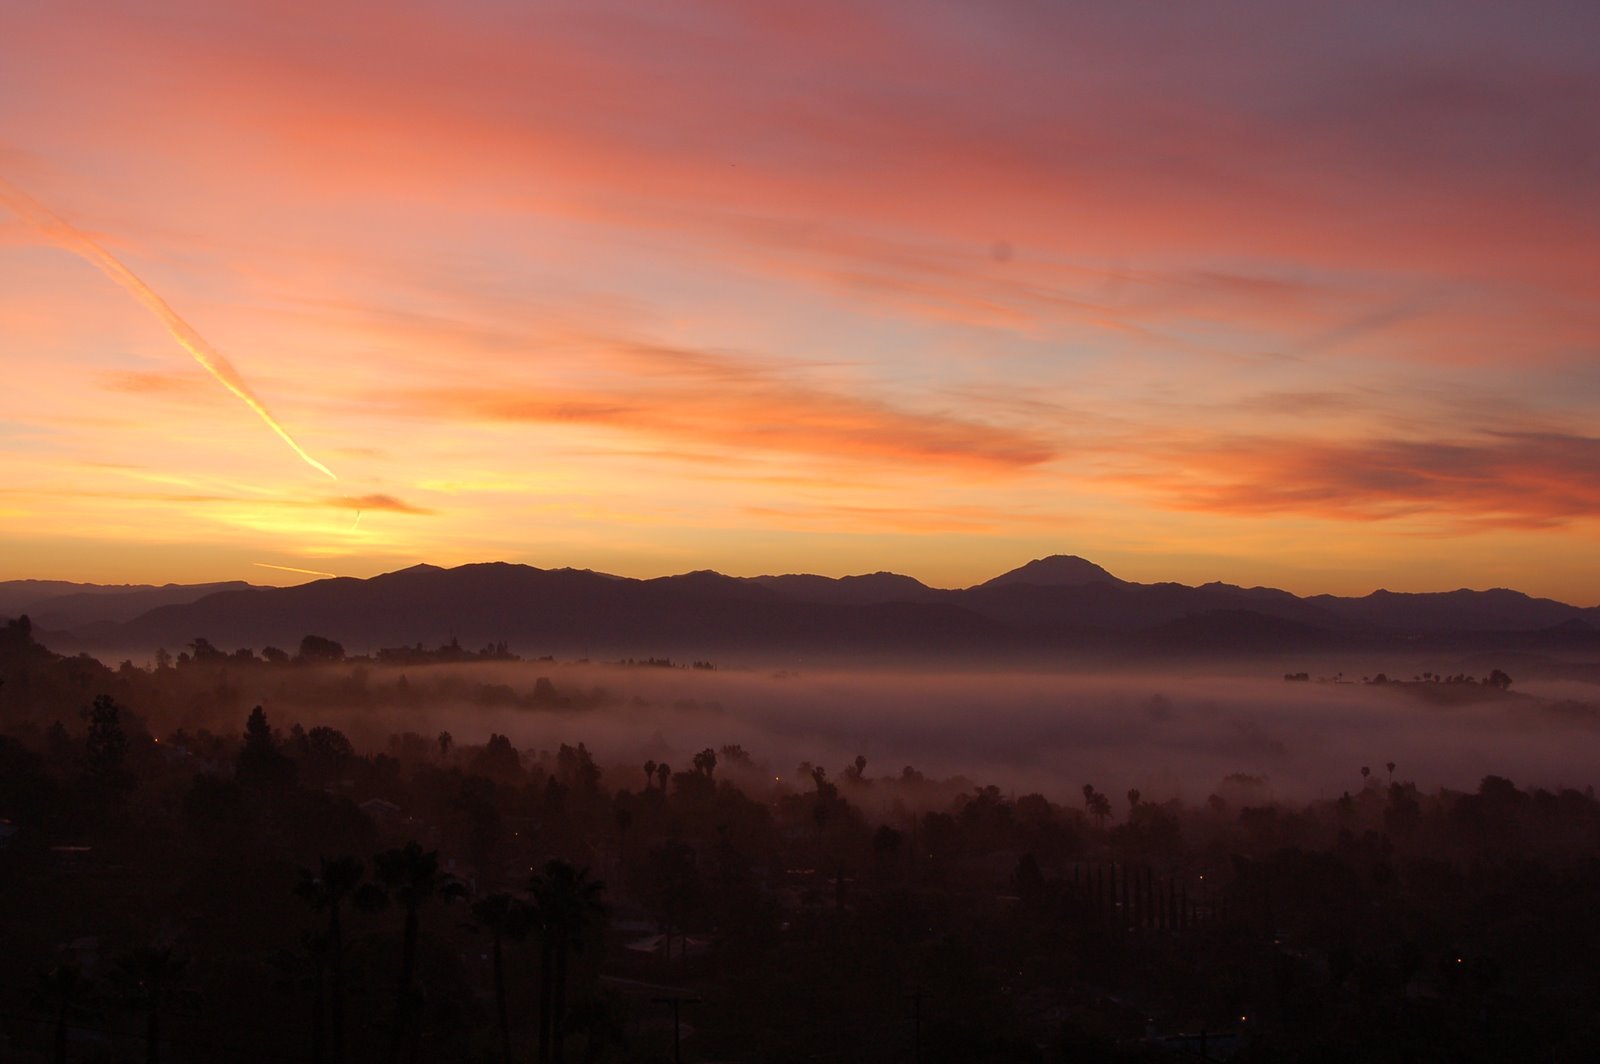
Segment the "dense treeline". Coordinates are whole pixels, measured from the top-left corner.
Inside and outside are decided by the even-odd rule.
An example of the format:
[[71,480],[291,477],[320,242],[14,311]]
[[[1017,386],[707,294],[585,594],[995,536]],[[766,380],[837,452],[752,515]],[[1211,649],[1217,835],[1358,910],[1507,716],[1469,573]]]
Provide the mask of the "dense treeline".
[[[508,737],[405,731],[406,710],[439,694],[485,698],[453,674],[429,677],[419,648],[399,666],[339,665],[317,644],[277,661],[191,651],[148,670],[52,655],[16,620],[0,628],[0,884],[8,962],[0,984],[0,1053],[6,1060],[329,1061],[670,1061],[677,1017],[684,1060],[1074,1061],[1208,1056],[1244,1060],[1584,1060],[1600,1034],[1591,1005],[1600,986],[1600,806],[1590,792],[1526,790],[1492,776],[1471,793],[1419,788],[1394,764],[1351,768],[1351,791],[1300,806],[1274,803],[1263,779],[1234,775],[1194,806],[1105,793],[1089,782],[1072,803],[869,765],[773,767],[736,745],[703,749],[680,764],[601,765],[583,744],[519,751]],[[396,731],[375,742],[317,720],[280,717],[272,692],[292,706],[371,699]],[[604,692],[558,689],[492,693],[529,712],[581,712]],[[259,709],[238,712],[241,667],[269,694]]]

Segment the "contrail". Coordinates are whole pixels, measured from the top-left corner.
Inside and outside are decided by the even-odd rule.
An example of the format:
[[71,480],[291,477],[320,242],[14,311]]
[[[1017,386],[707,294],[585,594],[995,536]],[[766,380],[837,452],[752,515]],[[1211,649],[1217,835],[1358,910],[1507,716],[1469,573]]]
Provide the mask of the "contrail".
[[57,246],[74,252],[91,262],[130,293],[159,318],[171,334],[203,367],[261,418],[301,459],[326,476],[337,479],[333,472],[303,449],[252,392],[236,368],[144,282],[108,251],[8,182],[0,177],[0,201]]
[[306,569],[285,566],[268,563],[257,562],[252,564],[261,567],[283,571],[310,575],[328,578],[336,578],[336,574]]

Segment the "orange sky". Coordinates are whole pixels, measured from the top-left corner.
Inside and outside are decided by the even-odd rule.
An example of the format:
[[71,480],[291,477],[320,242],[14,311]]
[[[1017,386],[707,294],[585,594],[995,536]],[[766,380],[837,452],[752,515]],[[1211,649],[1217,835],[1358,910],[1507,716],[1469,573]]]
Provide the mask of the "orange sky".
[[[1433,15],[1391,4],[749,3],[89,3],[61,0],[0,15],[0,176],[53,213],[71,232],[0,199],[0,578],[299,581],[294,569],[362,576],[412,563],[501,559],[650,576],[709,566],[730,573],[903,571],[937,585],[967,585],[1046,553],[1081,553],[1128,579],[1267,583],[1304,593],[1506,585],[1583,604],[1600,602],[1600,63],[1600,14],[1591,5],[1459,3]],[[207,371],[194,352],[212,351],[237,377]],[[297,458],[268,418],[337,480]]]

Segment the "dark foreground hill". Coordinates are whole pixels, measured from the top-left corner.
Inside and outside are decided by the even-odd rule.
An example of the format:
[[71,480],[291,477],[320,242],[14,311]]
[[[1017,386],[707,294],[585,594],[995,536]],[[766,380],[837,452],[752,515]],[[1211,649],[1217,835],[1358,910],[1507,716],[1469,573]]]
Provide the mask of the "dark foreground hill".
[[292,650],[307,632],[337,640],[353,653],[453,639],[470,648],[503,641],[520,654],[764,661],[938,659],[1003,663],[1027,658],[1066,661],[1137,657],[1232,657],[1406,648],[1433,653],[1500,649],[1566,655],[1600,653],[1600,609],[1585,609],[1508,590],[1302,598],[1273,588],[1126,582],[1082,558],[1058,556],[1039,560],[969,589],[937,589],[893,572],[835,579],[807,574],[736,578],[707,571],[643,580],[577,570],[489,562],[446,569],[425,564],[368,579],[334,578],[289,588],[215,587],[129,589],[117,596],[52,588],[32,605],[89,650],[128,651],[182,648],[200,635],[220,648],[277,646]]

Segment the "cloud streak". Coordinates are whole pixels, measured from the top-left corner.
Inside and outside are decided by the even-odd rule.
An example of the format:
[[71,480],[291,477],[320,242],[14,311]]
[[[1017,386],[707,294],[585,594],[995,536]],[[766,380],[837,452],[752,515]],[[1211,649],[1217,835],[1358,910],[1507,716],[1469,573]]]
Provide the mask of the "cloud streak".
[[743,451],[777,452],[838,460],[1019,471],[1046,463],[1057,455],[1054,443],[1041,434],[970,419],[952,413],[908,411],[874,398],[796,382],[777,365],[706,352],[622,344],[599,354],[624,371],[593,385],[549,384],[417,390],[397,394],[391,400],[400,411],[416,416],[519,423],[586,425]]
[[253,392],[235,367],[140,278],[98,243],[63,220],[4,179],[0,177],[0,202],[56,246],[76,253],[94,265],[133,296],[159,319],[176,341],[205,369],[249,408],[307,464],[331,479],[338,479],[329,468],[306,452]]
[[370,494],[361,496],[346,496],[331,498],[325,501],[327,505],[332,505],[351,508],[361,511],[370,510],[421,516],[432,515],[435,511],[411,504],[387,494]]
[[104,499],[140,503],[163,503],[209,505],[236,505],[296,509],[370,510],[416,516],[433,516],[437,511],[412,504],[391,495],[378,493],[359,496],[331,496],[311,498],[293,498],[231,495],[199,492],[139,492],[45,488],[8,487],[0,489],[0,494],[22,497],[38,497],[68,499]]
[[1443,518],[1470,528],[1543,529],[1591,519],[1600,511],[1600,438],[1560,433],[1498,432],[1458,441],[1381,440],[1329,441],[1258,437],[1195,444],[1159,454],[1162,471],[1123,476],[1124,483],[1153,494],[1175,509],[1237,515],[1296,514],[1350,521],[1381,521],[1408,518]]

